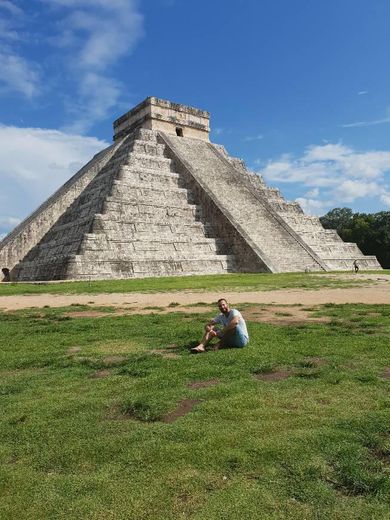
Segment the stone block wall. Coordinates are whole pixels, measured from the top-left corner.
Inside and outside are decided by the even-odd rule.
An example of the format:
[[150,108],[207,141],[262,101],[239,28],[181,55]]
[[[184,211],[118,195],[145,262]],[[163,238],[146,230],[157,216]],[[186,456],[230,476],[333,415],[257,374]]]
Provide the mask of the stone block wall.
[[111,158],[123,141],[119,141],[114,145],[112,145],[98,154],[48,199],[34,212],[0,242],[0,266],[7,267],[12,270],[17,263],[24,258],[29,251],[38,243],[49,230],[53,224],[82,192]]
[[214,239],[211,224],[199,221],[200,208],[193,202],[193,194],[184,186],[179,174],[173,171],[171,160],[164,156],[164,145],[157,143],[157,132],[141,129],[127,139],[93,180],[42,239],[15,268],[15,277],[21,280],[70,278],[81,279],[100,279],[187,274],[222,273],[236,269],[233,255],[222,254],[220,242]]

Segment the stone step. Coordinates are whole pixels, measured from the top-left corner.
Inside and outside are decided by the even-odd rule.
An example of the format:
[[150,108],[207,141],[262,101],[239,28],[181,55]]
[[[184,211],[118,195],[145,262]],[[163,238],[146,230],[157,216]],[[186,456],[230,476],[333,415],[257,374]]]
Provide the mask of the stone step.
[[[161,191],[144,189],[140,189],[130,190],[126,193],[120,190],[116,189],[114,194],[107,197],[104,202],[102,211],[103,213],[114,210],[119,212],[124,215],[127,213],[129,206],[135,206],[145,199],[150,204],[162,207],[167,207],[172,206],[181,208],[185,208],[188,204],[192,204],[193,202],[186,190],[181,191],[166,191],[165,193]],[[149,196],[145,194],[149,192]]]
[[345,258],[356,258],[362,256],[362,254],[356,244],[345,244],[343,243],[336,247],[333,245],[313,246],[313,248],[317,254],[321,256],[321,258],[327,259],[333,256],[340,259]]
[[[129,225],[134,224],[142,224],[146,226],[159,225],[167,225],[176,227],[184,224],[188,226],[194,223],[199,222],[204,225],[193,213],[181,214],[178,211],[178,215],[164,215],[157,213],[144,214],[140,213],[124,217],[124,219],[118,219],[117,215],[113,214],[111,218],[105,218],[101,222],[105,230],[112,229],[117,226],[120,231],[120,226],[123,224]],[[104,214],[105,217],[110,217],[112,215]],[[171,211],[168,207],[165,211]]]
[[164,172],[171,172],[171,159],[164,157],[151,156],[149,155],[133,152],[132,151],[125,163],[130,166],[136,168],[146,168]]
[[155,186],[157,187],[141,186],[133,185],[131,188],[120,180],[115,180],[112,185],[109,200],[114,200],[128,202],[136,202],[143,200],[150,202],[153,201],[155,202],[165,200],[171,201],[173,204],[177,200],[188,202],[187,201],[189,197],[189,193],[187,189],[173,186],[165,187]]
[[375,256],[362,256],[357,258],[353,257],[348,259],[344,258],[331,257],[329,258],[323,258],[330,270],[347,270],[353,271],[353,261],[357,259],[359,264],[359,269],[364,270],[368,270],[381,269],[380,265]]
[[147,141],[136,140],[133,144],[132,151],[138,154],[140,154],[152,156],[163,157],[165,147],[164,145]]
[[139,237],[143,240],[152,240],[157,237],[160,239],[164,238],[171,238],[175,236],[180,237],[184,236],[204,237],[206,232],[210,231],[206,226],[199,222],[191,222],[187,224],[183,222],[176,225],[171,224],[149,223],[145,223],[141,222],[137,223],[121,223],[117,221],[109,221],[111,220],[99,221],[95,220],[92,226],[92,233],[113,233],[120,234],[133,240]]
[[200,248],[196,249],[194,247],[187,250],[176,251],[171,243],[169,248],[166,244],[160,246],[159,250],[145,249],[147,250],[137,250],[131,249],[133,243],[109,243],[109,249],[101,250],[95,250],[82,248],[76,253],[85,255],[89,262],[95,262],[102,258],[107,259],[119,259],[132,261],[151,260],[157,261],[159,260],[164,261],[171,260],[180,261],[195,258],[199,260],[208,260],[217,258],[222,261],[227,255],[218,254],[216,250],[212,250],[205,245]]
[[219,251],[224,248],[225,244],[223,240],[200,235],[198,236],[193,235],[189,236],[183,235],[172,240],[172,236],[150,237],[146,240],[142,240],[137,237],[133,239],[129,237],[115,237],[115,239],[99,233],[87,233],[84,235],[83,242],[88,249],[96,249],[110,247],[106,244],[113,242],[118,243],[133,243],[132,247],[136,250],[158,250],[162,243],[168,247],[174,244],[176,250],[192,249],[196,252],[197,247],[206,248],[207,245],[211,250],[215,249]]
[[234,259],[217,259],[203,260],[191,259],[179,261],[174,261],[170,260],[164,261],[151,260],[135,261],[123,261],[114,259],[105,261],[90,263],[85,262],[85,258],[81,256],[75,256],[69,265],[68,272],[70,276],[79,279],[97,279],[126,278],[156,276],[203,274],[207,273],[212,274],[224,273],[235,269]]
[[283,200],[275,201],[277,200],[269,200],[268,202],[275,211],[279,214],[284,216],[286,214],[298,214],[296,215],[302,214],[302,210],[299,204],[297,203],[287,202]]
[[157,143],[157,134],[155,131],[143,128],[139,128],[135,133],[135,139],[140,140],[146,141],[153,142]]
[[131,169],[126,166],[122,166],[119,171],[116,181],[121,181],[124,185],[132,187],[147,187],[151,189],[155,187],[160,189],[179,188],[179,175],[174,173],[163,173],[150,170]]
[[112,209],[107,207],[105,212],[101,214],[96,214],[96,219],[110,220],[120,222],[129,223],[133,222],[135,217],[139,218],[141,222],[142,218],[146,222],[155,221],[161,219],[172,218],[174,219],[179,218],[187,220],[198,221],[201,215],[201,211],[199,206],[191,204],[170,205],[161,206],[160,204],[149,204],[140,202],[136,204],[130,204],[125,207],[126,211],[122,213],[118,214],[116,208]]
[[128,158],[132,152],[139,154],[146,155],[154,157],[164,157],[165,146],[156,142],[138,139],[133,139],[124,145],[115,153],[114,158],[116,160]]
[[313,245],[320,245],[324,244],[335,245],[342,244],[344,243],[336,232],[329,233],[325,232],[328,230],[321,229],[316,231],[312,230],[306,231],[301,230],[300,233],[302,237],[308,244]]

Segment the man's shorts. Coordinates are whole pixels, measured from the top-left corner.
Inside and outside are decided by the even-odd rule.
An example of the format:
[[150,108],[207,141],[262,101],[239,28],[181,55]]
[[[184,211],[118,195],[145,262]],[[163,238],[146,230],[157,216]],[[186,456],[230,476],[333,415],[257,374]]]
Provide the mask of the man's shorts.
[[238,328],[236,328],[235,333],[226,337],[221,339],[221,345],[224,347],[232,347],[241,348],[247,345],[249,341],[249,337],[248,339],[244,334],[243,331]]

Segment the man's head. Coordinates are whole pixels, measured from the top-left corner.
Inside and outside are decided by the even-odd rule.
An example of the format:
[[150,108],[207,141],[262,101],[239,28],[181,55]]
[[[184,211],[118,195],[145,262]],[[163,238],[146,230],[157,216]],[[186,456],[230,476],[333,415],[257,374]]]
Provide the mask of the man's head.
[[223,298],[222,298],[220,299],[217,301],[219,309],[223,314],[227,314],[231,311],[230,310],[227,300]]

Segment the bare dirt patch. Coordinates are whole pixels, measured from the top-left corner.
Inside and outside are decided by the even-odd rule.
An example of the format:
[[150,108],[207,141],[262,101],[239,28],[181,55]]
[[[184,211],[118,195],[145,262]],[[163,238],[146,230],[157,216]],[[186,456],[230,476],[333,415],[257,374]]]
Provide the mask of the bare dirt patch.
[[317,400],[318,403],[323,406],[327,406],[331,404],[331,401],[329,399],[323,398],[321,398]]
[[255,306],[246,308],[243,312],[246,320],[249,321],[267,323],[279,325],[297,325],[308,323],[328,323],[332,320],[327,316],[315,317],[310,314],[318,309],[311,309],[303,308],[300,306],[273,306],[261,307]]
[[111,374],[110,370],[106,369],[101,369],[103,370],[99,370],[93,373],[90,377],[94,379],[98,379],[107,377]]
[[43,373],[47,371],[47,367],[30,367],[26,368],[16,368],[8,370],[0,370],[0,377],[16,377],[23,376],[21,377],[29,376],[33,376],[37,374]]
[[81,352],[81,348],[76,346],[72,347],[70,347],[67,352],[69,356],[70,355],[76,354],[80,352]]
[[196,405],[200,403],[200,400],[188,399],[183,399],[178,405],[176,409],[162,417],[161,421],[165,423],[172,423],[191,412]]
[[[231,302],[237,304],[250,302],[256,304],[299,305],[315,305],[329,303],[340,304],[347,303],[390,304],[390,276],[366,275],[360,273],[356,279],[365,279],[374,283],[357,287],[320,289],[288,289],[264,291],[247,291],[243,292],[225,291],[223,295]],[[215,303],[221,296],[221,292],[196,292],[185,291],[172,293],[128,293],[94,294],[94,305],[119,307],[124,305],[129,306],[128,310],[148,306],[156,306],[167,307],[173,300],[183,306],[201,303],[212,305],[215,309]],[[85,294],[62,295],[50,294],[0,296],[0,308],[7,311],[25,308],[36,307],[42,308],[48,305],[53,308],[69,306],[73,304],[87,304],[91,301],[91,295]],[[353,275],[345,274],[345,279],[349,280]],[[177,308],[170,308],[171,311],[177,311]],[[200,294],[203,301],[199,302]]]
[[294,374],[290,371],[286,370],[277,370],[279,371],[267,372],[255,373],[253,375],[255,379],[267,382],[275,382],[283,380],[288,378],[292,376]]
[[179,359],[180,357],[180,355],[178,353],[171,350],[165,349],[153,349],[149,351],[150,353],[158,355],[166,359]]
[[194,381],[188,384],[187,387],[193,389],[199,389],[217,385],[218,383],[219,385],[219,380],[217,379],[209,379],[211,380],[198,381]]
[[382,377],[386,379],[390,380],[390,367],[386,367],[384,371],[382,373]]

